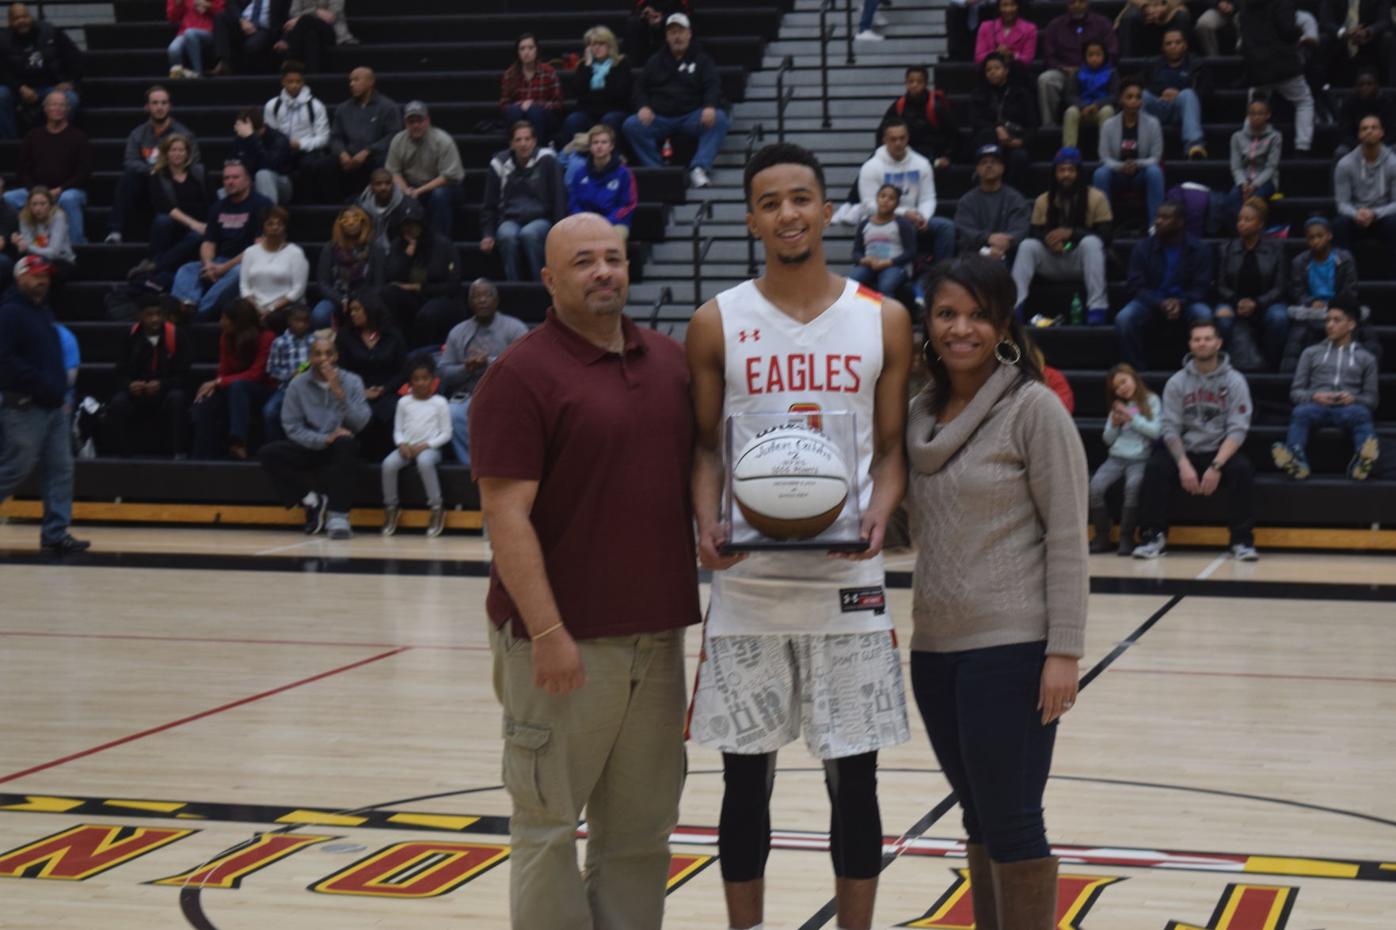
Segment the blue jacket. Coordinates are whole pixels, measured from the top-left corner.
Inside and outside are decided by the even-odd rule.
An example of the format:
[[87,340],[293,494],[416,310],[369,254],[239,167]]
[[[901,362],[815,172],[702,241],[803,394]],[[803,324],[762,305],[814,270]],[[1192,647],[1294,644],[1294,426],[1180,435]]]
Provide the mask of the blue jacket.
[[[1157,309],[1168,295],[1162,291],[1165,267],[1164,247],[1156,235],[1137,242],[1130,257],[1127,280],[1128,293],[1151,309]],[[1178,284],[1182,292],[1178,297],[1184,305],[1206,302],[1211,288],[1213,262],[1210,246],[1190,235],[1183,235],[1178,271]]]
[[35,306],[18,288],[11,288],[0,304],[0,390],[30,396],[35,404],[50,409],[62,407],[68,388],[68,381],[63,351],[54,316],[47,305]]
[[573,214],[585,212],[599,213],[614,225],[630,226],[638,200],[637,186],[633,174],[614,156],[604,170],[598,172],[590,158],[568,183],[568,213]]

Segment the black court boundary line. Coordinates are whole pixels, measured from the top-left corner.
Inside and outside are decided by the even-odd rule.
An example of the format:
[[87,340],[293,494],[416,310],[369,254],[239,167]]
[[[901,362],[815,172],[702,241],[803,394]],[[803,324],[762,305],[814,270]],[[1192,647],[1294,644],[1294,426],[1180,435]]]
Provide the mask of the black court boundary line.
[[[209,553],[91,552],[65,557],[51,557],[32,550],[0,549],[0,565],[57,565],[73,567],[244,571],[314,574],[488,577],[491,563],[477,559],[422,559],[366,557],[223,555]],[[1092,576],[1089,593],[1102,595],[1195,596],[1260,599],[1319,600],[1396,603],[1396,584],[1172,579],[1161,579],[1120,576]],[[909,589],[912,585],[911,571],[887,571],[886,588]],[[705,582],[710,575],[700,573]]]
[[[1123,654],[1134,645],[1168,613],[1183,600],[1183,595],[1174,595],[1085,674],[1079,682],[1078,690],[1083,691]],[[956,805],[957,799],[953,790],[899,837],[893,845],[895,851],[883,854],[879,874],[891,866],[901,856],[900,848],[908,841],[920,838],[927,830]],[[828,924],[837,915],[837,898],[830,898],[822,908],[800,925],[799,930],[818,930]]]

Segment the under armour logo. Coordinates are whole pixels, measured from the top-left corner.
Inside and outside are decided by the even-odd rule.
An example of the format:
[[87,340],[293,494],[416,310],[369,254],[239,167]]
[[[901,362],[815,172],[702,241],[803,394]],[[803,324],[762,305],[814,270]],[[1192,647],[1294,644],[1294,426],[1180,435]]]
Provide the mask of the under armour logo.
[[743,329],[739,331],[739,342],[744,343],[750,340],[753,342],[760,341],[760,330],[758,329],[748,331]]

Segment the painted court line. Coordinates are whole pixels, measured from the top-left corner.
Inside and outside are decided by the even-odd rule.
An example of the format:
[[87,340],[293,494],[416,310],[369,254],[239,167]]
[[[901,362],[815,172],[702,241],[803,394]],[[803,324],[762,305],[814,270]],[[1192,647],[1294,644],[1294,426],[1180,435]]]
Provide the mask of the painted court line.
[[1230,560],[1230,554],[1223,554],[1218,556],[1199,573],[1194,580],[1206,580],[1212,576],[1223,564]]
[[254,553],[254,555],[260,557],[295,550],[310,545],[316,544],[322,542],[319,539],[313,538],[295,543],[262,550]]
[[44,763],[0,777],[0,783],[8,782],[30,774],[45,770],[159,733],[305,685],[385,659],[407,651],[411,647],[400,647],[333,669],[167,723]]

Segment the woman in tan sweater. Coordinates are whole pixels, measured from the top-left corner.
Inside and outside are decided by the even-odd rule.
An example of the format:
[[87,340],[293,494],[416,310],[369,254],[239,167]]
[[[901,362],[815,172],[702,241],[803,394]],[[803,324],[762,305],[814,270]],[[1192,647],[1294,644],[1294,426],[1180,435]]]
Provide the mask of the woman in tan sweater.
[[932,383],[912,401],[908,426],[910,474],[909,508],[918,555],[914,582],[912,660],[913,689],[936,755],[963,808],[976,927],[994,930],[1051,930],[1055,927],[1057,864],[1046,838],[1041,804],[1059,718],[1075,701],[1087,602],[1087,464],[1077,428],[1056,395],[1046,385],[1012,313],[1017,291],[1003,263],[971,255],[951,261],[932,287],[926,356]]

